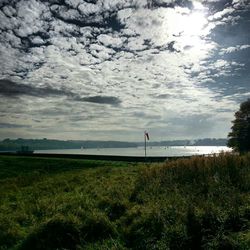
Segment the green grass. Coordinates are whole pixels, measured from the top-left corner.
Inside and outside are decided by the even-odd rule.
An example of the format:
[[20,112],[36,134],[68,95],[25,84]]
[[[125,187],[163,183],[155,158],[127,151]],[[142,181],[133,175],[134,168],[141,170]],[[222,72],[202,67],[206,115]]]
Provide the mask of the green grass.
[[15,250],[30,249],[74,249],[78,250],[87,249],[179,249],[250,249],[250,155],[237,156],[228,154],[217,157],[196,157],[159,164],[148,165],[116,162],[63,159],[53,159],[0,156],[0,249],[11,249]]

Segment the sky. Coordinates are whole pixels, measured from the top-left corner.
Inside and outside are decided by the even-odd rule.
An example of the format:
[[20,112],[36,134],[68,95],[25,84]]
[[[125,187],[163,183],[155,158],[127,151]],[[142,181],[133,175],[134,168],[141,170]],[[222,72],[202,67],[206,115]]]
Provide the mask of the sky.
[[105,140],[138,141],[143,140],[144,129],[148,131],[152,141],[163,140],[209,138],[226,138],[231,126],[235,111],[239,110],[239,104],[250,97],[250,0],[204,0],[200,1],[168,0],[0,0],[0,139],[9,138],[49,138],[67,140]]

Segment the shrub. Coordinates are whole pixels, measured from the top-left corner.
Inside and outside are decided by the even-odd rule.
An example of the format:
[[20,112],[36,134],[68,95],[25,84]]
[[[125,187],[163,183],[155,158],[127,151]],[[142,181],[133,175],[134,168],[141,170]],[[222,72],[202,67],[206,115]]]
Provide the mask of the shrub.
[[72,221],[68,221],[62,218],[55,218],[52,219],[35,230],[26,238],[19,248],[19,250],[43,250],[68,249],[72,250],[77,249],[77,246],[80,242],[80,236],[78,226],[73,223]]
[[82,218],[80,229],[81,236],[84,240],[85,241],[94,241],[108,238],[117,234],[115,227],[104,214],[96,211],[92,211],[94,212],[88,214]]

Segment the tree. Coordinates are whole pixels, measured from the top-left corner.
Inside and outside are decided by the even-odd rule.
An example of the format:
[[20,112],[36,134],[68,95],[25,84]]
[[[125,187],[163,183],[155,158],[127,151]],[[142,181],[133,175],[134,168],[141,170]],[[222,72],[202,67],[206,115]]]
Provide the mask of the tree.
[[235,120],[232,121],[233,125],[231,128],[232,130],[228,135],[229,140],[228,141],[228,146],[241,153],[250,151],[250,98],[246,101],[240,104],[240,110],[235,113]]

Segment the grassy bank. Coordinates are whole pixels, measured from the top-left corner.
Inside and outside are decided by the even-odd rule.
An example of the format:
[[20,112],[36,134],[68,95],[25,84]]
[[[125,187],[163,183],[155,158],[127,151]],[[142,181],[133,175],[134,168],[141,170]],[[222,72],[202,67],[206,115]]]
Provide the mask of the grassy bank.
[[0,249],[136,249],[250,249],[250,155],[240,156],[222,155],[218,157],[202,158],[198,157],[161,164],[146,165],[97,161],[29,158],[21,157],[0,157]]

